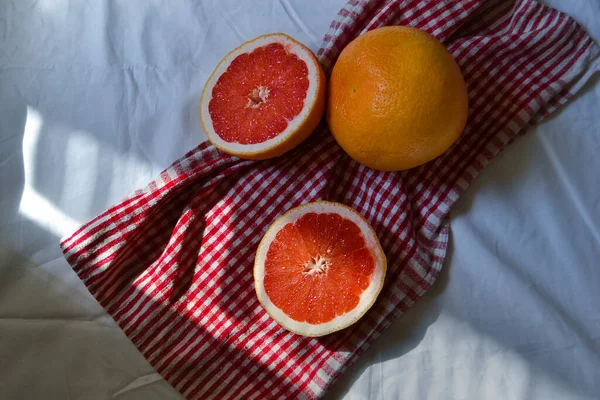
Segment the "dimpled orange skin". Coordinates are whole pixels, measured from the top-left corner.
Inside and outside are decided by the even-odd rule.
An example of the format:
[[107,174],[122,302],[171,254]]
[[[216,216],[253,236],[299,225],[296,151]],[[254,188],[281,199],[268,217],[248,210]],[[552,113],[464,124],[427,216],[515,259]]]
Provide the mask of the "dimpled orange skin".
[[375,29],[362,35],[350,43],[341,53],[333,69],[329,84],[327,111],[327,119],[332,134],[343,149],[355,160],[373,169],[387,171],[406,170],[428,162],[445,152],[459,137],[465,126],[468,114],[468,97],[465,83],[459,67],[451,55],[439,41],[425,32],[415,28],[394,26]]

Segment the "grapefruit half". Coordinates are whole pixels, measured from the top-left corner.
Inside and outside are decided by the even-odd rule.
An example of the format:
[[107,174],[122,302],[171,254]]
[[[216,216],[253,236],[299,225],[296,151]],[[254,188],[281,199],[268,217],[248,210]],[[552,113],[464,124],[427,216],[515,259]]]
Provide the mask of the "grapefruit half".
[[277,33],[261,36],[243,44],[226,55],[206,82],[200,101],[200,116],[205,133],[214,146],[227,153],[246,159],[265,159],[281,155],[305,140],[316,127],[324,114],[326,85],[323,71],[312,51],[286,34]]
[[365,218],[351,208],[342,204],[322,201],[301,205],[289,211],[275,221],[261,240],[255,259],[254,272],[255,287],[258,299],[268,314],[287,330],[305,336],[322,336],[345,328],[354,323],[364,315],[373,304],[382,288],[386,271],[386,258],[374,231]]

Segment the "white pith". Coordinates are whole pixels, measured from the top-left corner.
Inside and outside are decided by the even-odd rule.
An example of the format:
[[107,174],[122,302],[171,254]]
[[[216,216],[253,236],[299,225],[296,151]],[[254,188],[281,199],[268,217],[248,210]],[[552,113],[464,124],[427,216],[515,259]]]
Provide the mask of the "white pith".
[[[305,48],[284,34],[274,34],[261,37],[245,44],[226,55],[217,67],[207,82],[202,94],[200,107],[206,135],[216,146],[237,154],[254,154],[276,146],[290,137],[307,117],[317,100],[319,70],[310,51]],[[215,132],[208,108],[213,89],[219,78],[227,69],[235,58],[242,54],[251,52],[258,48],[272,43],[281,43],[288,52],[294,54],[307,65],[309,86],[302,110],[296,117],[289,121],[286,129],[275,137],[260,143],[252,144],[246,144],[226,142]]]
[[329,260],[324,256],[318,255],[310,259],[306,264],[304,268],[303,273],[309,275],[321,275],[326,274],[331,264],[330,260]]
[[[266,310],[277,322],[290,331],[307,336],[321,336],[344,328],[354,323],[371,307],[382,287],[386,268],[386,261],[385,256],[369,224],[357,213],[353,210],[340,204],[322,201],[308,204],[291,210],[276,221],[269,229],[260,243],[256,256],[254,272],[255,283],[257,295],[260,302]],[[277,233],[283,226],[296,221],[306,213],[335,213],[355,223],[360,228],[367,246],[375,260],[375,267],[369,287],[362,293],[358,305],[350,312],[337,316],[333,320],[319,324],[313,324],[297,321],[291,318],[271,302],[264,288],[264,277],[265,273],[264,266],[267,252]],[[327,257],[322,255],[321,259],[315,260],[314,267],[309,260],[303,272],[308,273],[307,269],[313,269],[317,274],[326,273]]]
[[246,106],[252,108],[256,108],[260,107],[260,105],[268,100],[270,89],[261,85],[260,84],[257,88],[253,89],[248,97],[248,102]]

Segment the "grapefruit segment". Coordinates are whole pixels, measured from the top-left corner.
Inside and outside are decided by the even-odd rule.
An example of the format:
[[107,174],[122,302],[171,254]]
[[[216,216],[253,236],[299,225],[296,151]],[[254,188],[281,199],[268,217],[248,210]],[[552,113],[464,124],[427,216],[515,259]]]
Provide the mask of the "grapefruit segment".
[[306,139],[318,124],[324,112],[326,87],[324,74],[314,54],[303,45],[285,34],[279,33],[261,36],[243,44],[226,55],[209,78],[203,90],[200,105],[200,116],[204,130],[209,140],[218,148],[227,153],[249,159],[263,159],[281,155]]
[[291,210],[275,221],[261,241],[256,256],[254,269],[255,287],[259,301],[272,318],[288,330],[306,336],[321,336],[344,328],[355,322],[371,307],[382,287],[386,269],[386,259],[374,231],[363,217],[351,208],[338,203],[321,201],[309,203]]

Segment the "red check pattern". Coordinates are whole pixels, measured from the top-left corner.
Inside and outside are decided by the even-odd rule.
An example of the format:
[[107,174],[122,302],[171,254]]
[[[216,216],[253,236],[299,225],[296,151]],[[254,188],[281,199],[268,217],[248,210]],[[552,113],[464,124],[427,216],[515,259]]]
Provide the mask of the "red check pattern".
[[[176,162],[152,182],[83,226],[61,244],[66,258],[94,296],[161,375],[188,399],[220,399],[321,398],[328,387],[386,328],[430,288],[442,268],[448,240],[450,208],[479,172],[513,139],[565,103],[600,66],[599,48],[571,18],[531,0],[439,0],[366,1],[350,0],[334,20],[318,54],[327,72],[346,43],[365,31],[384,25],[410,25],[426,30],[440,39],[449,49],[463,70],[470,97],[470,115],[466,130],[459,141],[441,157],[421,167],[401,173],[376,172],[358,164],[345,155],[323,126],[303,145],[280,158],[262,162],[243,161],[221,153],[205,142]],[[300,204],[320,199],[342,202],[361,212],[373,225],[387,254],[389,267],[384,290],[372,310],[354,326],[323,338],[304,338],[281,329],[261,308],[254,293],[252,272],[254,252],[267,227],[283,212]]]

